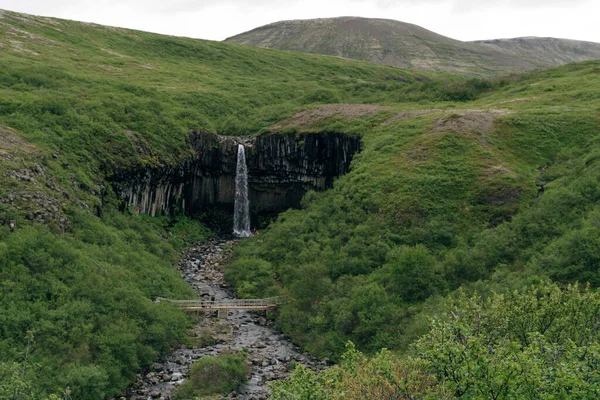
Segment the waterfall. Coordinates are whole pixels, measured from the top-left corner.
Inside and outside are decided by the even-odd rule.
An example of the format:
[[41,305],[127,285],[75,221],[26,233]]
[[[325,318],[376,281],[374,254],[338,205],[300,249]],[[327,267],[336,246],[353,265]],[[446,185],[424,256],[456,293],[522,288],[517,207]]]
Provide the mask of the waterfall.
[[250,229],[249,201],[248,196],[248,182],[246,161],[245,154],[245,149],[243,145],[239,144],[238,146],[237,163],[235,183],[234,217],[233,234],[239,237],[252,237]]

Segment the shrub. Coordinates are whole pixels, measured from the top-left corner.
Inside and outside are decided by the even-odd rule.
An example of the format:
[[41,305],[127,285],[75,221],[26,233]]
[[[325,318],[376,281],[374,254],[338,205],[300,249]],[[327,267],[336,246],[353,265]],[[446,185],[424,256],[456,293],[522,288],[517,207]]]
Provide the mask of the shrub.
[[600,333],[597,328],[600,316],[600,294],[574,285],[563,289],[548,281],[504,295],[496,294],[487,299],[476,296],[459,296],[440,319],[432,322],[431,331],[416,342],[414,357],[397,358],[384,349],[371,358],[366,357],[349,344],[340,364],[317,374],[299,366],[288,380],[270,384],[274,400],[333,399],[443,399],[459,397],[471,399],[584,399],[597,398],[600,391],[600,379],[597,372],[600,365]]
[[432,322],[432,330],[417,342],[418,358],[424,362],[425,370],[432,374],[440,384],[457,397],[485,399],[528,398],[596,398],[600,392],[600,380],[597,373],[600,362],[600,334],[596,328],[599,321],[600,295],[587,288],[581,291],[577,284],[562,290],[554,283],[544,283],[504,295],[496,294],[485,300],[477,296],[471,297],[461,296],[441,320]]
[[418,362],[413,360],[398,361],[389,351],[384,349],[372,358],[367,357],[356,350],[350,341],[346,346],[347,350],[343,356],[340,364],[317,374],[299,365],[290,377],[283,381],[274,381],[269,385],[272,391],[271,399],[278,400],[363,400],[367,399],[378,400],[419,399],[446,399],[451,398],[443,389],[437,386],[433,377],[423,372]]
[[246,363],[244,354],[239,353],[237,354],[222,354],[212,357],[205,357],[193,364],[187,381],[179,387],[177,394],[178,399],[189,399],[197,396],[223,394],[234,390],[241,384],[246,381],[250,369]]

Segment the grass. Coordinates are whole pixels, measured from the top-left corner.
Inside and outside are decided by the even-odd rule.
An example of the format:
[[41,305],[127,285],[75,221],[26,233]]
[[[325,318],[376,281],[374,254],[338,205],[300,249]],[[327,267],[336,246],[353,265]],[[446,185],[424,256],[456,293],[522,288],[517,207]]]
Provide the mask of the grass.
[[[56,185],[71,198],[78,198],[88,207],[99,206],[98,197],[89,193],[102,191],[102,182],[114,172],[135,167],[174,165],[193,153],[187,141],[189,132],[207,130],[224,134],[250,134],[264,132],[275,122],[310,104],[326,102],[393,104],[399,100],[429,97],[427,84],[438,85],[445,81],[461,81],[461,77],[400,70],[393,68],[320,56],[312,56],[264,50],[229,44],[164,36],[142,32],[110,28],[69,21],[39,18],[6,12],[2,14],[0,34],[0,127],[11,128],[27,143],[37,149],[54,181],[50,184],[41,176],[39,188],[49,196],[57,196],[47,186]],[[35,208],[35,203],[24,207]]]

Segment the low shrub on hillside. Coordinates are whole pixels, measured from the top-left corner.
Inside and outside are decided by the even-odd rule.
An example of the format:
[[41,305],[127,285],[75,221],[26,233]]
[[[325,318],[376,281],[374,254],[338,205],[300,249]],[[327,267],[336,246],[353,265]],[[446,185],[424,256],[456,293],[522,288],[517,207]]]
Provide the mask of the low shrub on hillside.
[[198,396],[202,396],[222,394],[230,392],[234,390],[241,384],[246,381],[249,373],[249,367],[246,363],[246,359],[245,354],[239,353],[237,354],[222,354],[212,357],[205,357],[194,363],[192,367],[188,379],[178,388],[177,395],[177,399],[192,399]]
[[600,293],[574,285],[563,289],[550,282],[531,286],[523,290],[505,294],[495,294],[486,299],[476,296],[459,295],[441,318],[432,322],[430,331],[416,342],[413,356],[399,359],[384,349],[371,359],[355,350],[351,343],[339,365],[317,374],[299,366],[288,380],[271,384],[274,400],[343,399],[441,399],[457,398],[480,399],[584,399],[597,398],[600,391],[600,378],[597,372],[600,365],[600,333],[597,328],[600,312]]
[[[71,213],[71,232],[60,236],[50,233],[46,227],[19,224],[14,233],[6,227],[0,227],[0,365],[9,372],[0,374],[0,388],[22,385],[21,396],[8,398],[41,399],[52,393],[60,393],[69,388],[73,399],[94,400],[116,396],[134,379],[136,371],[151,363],[159,355],[182,341],[191,322],[183,312],[166,303],[152,303],[153,297],[189,298],[193,293],[173,266],[178,257],[172,246],[158,235],[153,227],[136,217],[123,215],[107,210],[102,219],[80,212]],[[15,363],[21,372],[13,374]]]

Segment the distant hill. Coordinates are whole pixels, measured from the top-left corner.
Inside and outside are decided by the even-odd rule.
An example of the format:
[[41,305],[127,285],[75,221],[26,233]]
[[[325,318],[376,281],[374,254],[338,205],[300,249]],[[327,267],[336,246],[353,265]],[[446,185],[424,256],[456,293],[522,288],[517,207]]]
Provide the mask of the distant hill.
[[416,25],[393,20],[352,17],[283,21],[263,26],[227,39],[226,41],[257,46],[259,47],[336,56],[407,68],[442,71],[478,75],[493,75],[510,72],[517,72],[543,67],[556,66],[571,62],[600,59],[600,44],[549,38],[526,38],[469,42],[464,42],[443,36]]
[[580,62],[600,59],[600,43],[563,39],[535,37],[521,37],[523,38],[505,39],[500,39],[470,42],[486,47],[490,50],[502,52],[530,61],[542,67],[556,66],[573,62]]

